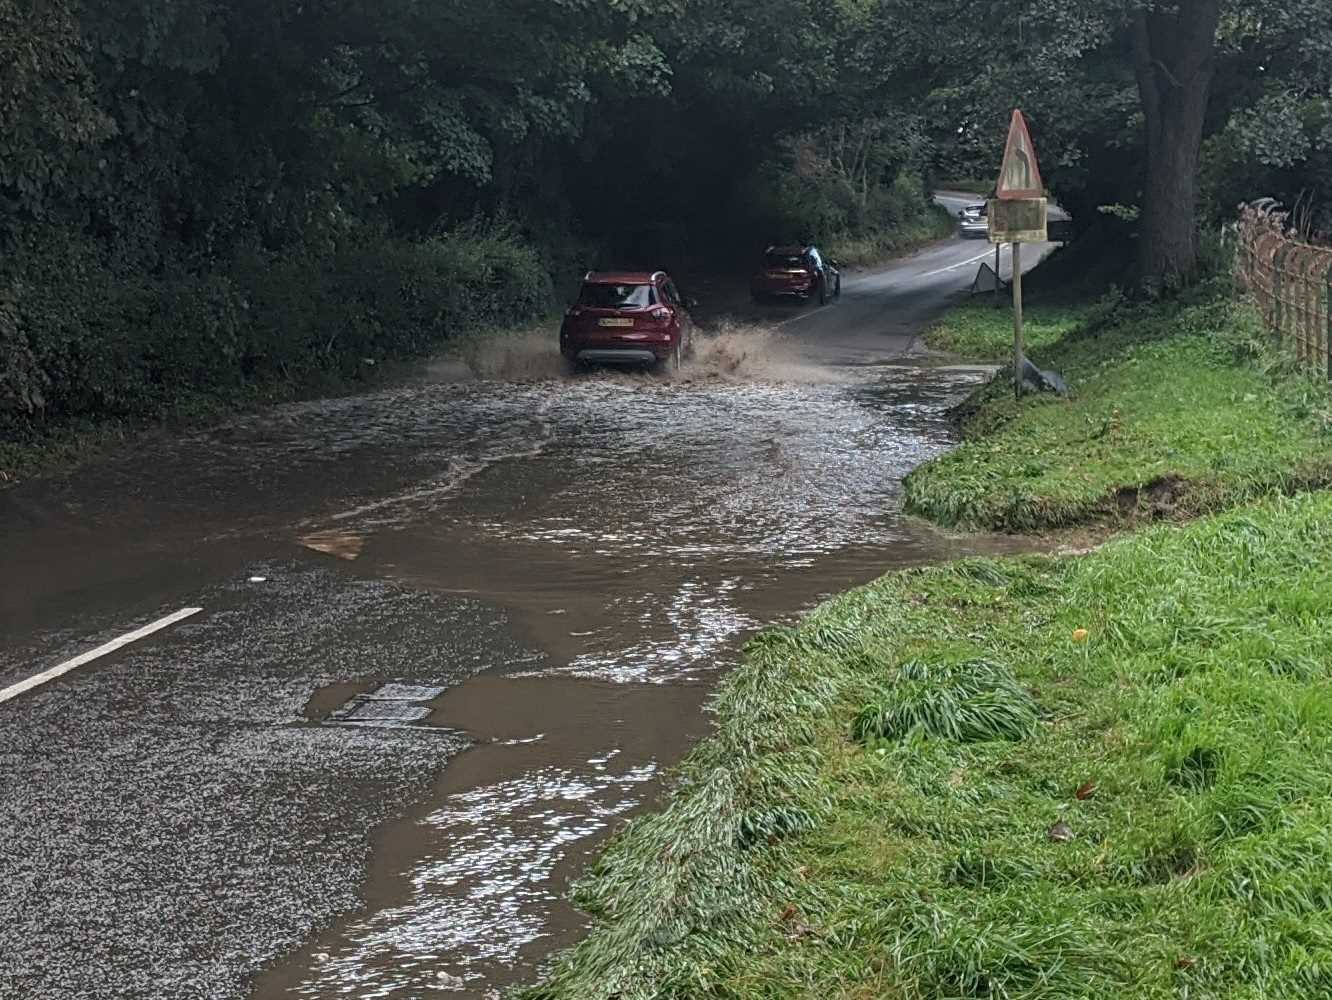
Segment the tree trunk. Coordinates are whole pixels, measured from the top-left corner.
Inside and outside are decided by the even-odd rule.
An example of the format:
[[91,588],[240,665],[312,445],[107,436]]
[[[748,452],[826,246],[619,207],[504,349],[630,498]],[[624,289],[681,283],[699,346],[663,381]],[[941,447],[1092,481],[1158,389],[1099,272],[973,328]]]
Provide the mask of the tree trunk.
[[1221,0],[1181,0],[1169,9],[1144,10],[1135,15],[1134,42],[1137,78],[1147,131],[1147,157],[1138,264],[1140,278],[1148,284],[1169,285],[1185,282],[1194,275],[1198,264],[1197,183],[1203,129],[1214,68],[1214,52]]

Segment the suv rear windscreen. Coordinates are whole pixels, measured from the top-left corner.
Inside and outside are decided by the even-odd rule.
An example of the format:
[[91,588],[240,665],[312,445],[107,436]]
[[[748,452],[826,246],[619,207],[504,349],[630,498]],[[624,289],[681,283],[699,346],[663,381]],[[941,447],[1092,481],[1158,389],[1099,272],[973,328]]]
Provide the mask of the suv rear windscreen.
[[645,307],[656,304],[653,286],[645,284],[589,284],[583,285],[580,295],[579,304],[586,307],[611,309],[618,308]]
[[801,254],[769,253],[765,257],[765,267],[773,269],[804,269],[805,261]]

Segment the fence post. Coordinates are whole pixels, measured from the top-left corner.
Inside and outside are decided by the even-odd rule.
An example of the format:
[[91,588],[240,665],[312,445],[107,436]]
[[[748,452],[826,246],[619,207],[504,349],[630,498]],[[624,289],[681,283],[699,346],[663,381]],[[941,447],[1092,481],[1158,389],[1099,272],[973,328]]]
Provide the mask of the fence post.
[[1285,311],[1283,298],[1284,274],[1284,261],[1290,245],[1283,239],[1279,244],[1273,255],[1272,262],[1273,316],[1274,335],[1279,345],[1285,343],[1284,329]]
[[1332,264],[1329,265],[1325,278],[1326,325],[1325,358],[1326,377],[1332,382]]

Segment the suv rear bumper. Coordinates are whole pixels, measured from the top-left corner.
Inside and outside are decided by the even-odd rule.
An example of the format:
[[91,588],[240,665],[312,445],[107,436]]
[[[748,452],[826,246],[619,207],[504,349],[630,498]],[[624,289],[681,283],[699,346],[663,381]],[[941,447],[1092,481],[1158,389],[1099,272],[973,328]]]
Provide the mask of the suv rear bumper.
[[575,362],[581,364],[654,364],[664,359],[651,349],[646,348],[614,347],[588,347],[569,352]]

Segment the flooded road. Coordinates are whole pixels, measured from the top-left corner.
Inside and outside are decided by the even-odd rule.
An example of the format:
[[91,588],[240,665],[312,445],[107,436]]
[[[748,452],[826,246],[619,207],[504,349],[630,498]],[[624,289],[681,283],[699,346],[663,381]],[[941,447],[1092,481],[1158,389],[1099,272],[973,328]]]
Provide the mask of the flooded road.
[[605,373],[570,379],[552,368],[548,345],[514,341],[467,365],[437,365],[415,383],[371,395],[288,406],[189,437],[155,442],[82,470],[1,493],[0,689],[185,606],[201,612],[0,705],[0,948],[0,997],[485,997],[532,976],[551,951],[577,939],[582,919],[565,901],[566,887],[611,830],[659,795],[661,774],[706,732],[705,696],[753,630],[893,568],[1011,547],[1007,539],[951,538],[900,515],[901,477],[951,444],[944,410],[987,375],[981,370],[920,366],[903,359],[923,318],[966,287],[974,244],[948,243],[909,263],[848,283],[843,303],[779,330],[739,328],[711,338],[679,378]]

